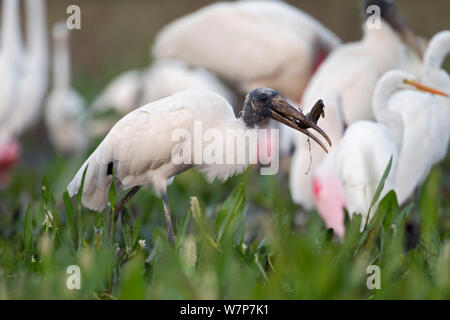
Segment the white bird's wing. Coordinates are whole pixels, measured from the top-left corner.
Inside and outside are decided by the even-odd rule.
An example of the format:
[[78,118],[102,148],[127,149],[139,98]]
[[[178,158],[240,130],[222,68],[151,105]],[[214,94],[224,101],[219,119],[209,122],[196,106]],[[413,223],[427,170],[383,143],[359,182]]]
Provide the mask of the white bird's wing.
[[68,189],[71,196],[78,191],[84,169],[88,165],[83,192],[83,204],[94,210],[102,210],[108,205],[108,192],[112,179],[112,175],[108,175],[108,165],[112,163],[115,171],[115,175],[125,189],[138,185],[144,184],[146,175],[170,162],[171,151],[178,142],[171,142],[171,131],[183,127],[185,121],[192,121],[192,113],[182,105],[164,110],[150,104],[135,110],[124,117],[114,126],[105,138],[77,173],[73,181],[69,185]]
[[135,108],[142,79],[142,73],[138,70],[131,70],[121,74],[110,82],[100,95],[95,99],[90,108],[90,112],[95,113],[103,112],[109,109],[115,110],[121,114],[125,114]]
[[258,86],[269,86],[290,97],[297,96],[309,78],[312,66],[311,60],[314,54],[310,36],[304,37],[295,30],[265,14],[259,14],[247,8],[241,8],[242,3],[219,3],[206,7],[173,22],[164,28],[158,36],[153,48],[153,53],[156,58],[173,58],[185,61],[189,64],[202,66],[238,84],[244,92]]
[[333,51],[319,68],[312,78],[307,87],[303,98],[304,112],[309,112],[316,101],[327,96],[333,92],[339,93],[341,97],[344,120],[348,125],[358,120],[369,120],[373,119],[373,114],[371,104],[372,94],[377,80],[379,76],[374,65],[360,49],[359,43],[346,45]]
[[230,104],[234,104],[235,98],[233,94],[216,76],[205,69],[200,67],[189,67],[184,62],[176,60],[162,60],[154,63],[146,72],[144,76],[144,87],[142,97],[142,102],[146,103],[169,96],[179,91],[190,89],[200,89],[209,90],[217,93],[224,97]]
[[[348,210],[350,215],[357,213],[361,213],[364,217],[362,227],[368,214],[368,210],[378,185],[392,155],[393,161],[392,167],[387,179],[379,200],[390,190],[395,189],[395,179],[397,168],[398,158],[398,154],[396,146],[392,138],[384,126],[374,122],[368,121],[358,121],[348,127],[336,151],[336,172],[341,181],[343,186]],[[376,211],[376,208],[372,208],[371,215]]]
[[162,194],[166,188],[169,179],[178,173],[192,166],[192,161],[187,164],[176,164],[171,160],[172,152],[179,149],[179,145],[183,143],[187,135],[192,134],[195,120],[200,120],[205,128],[216,125],[220,120],[235,119],[232,108],[223,97],[215,93],[203,90],[187,90],[143,106],[131,112],[117,122],[97,148],[82,166],[68,187],[70,196],[76,194],[80,186],[84,169],[88,164],[82,199],[84,206],[96,210],[102,210],[108,205],[108,192],[113,176],[107,172],[114,167],[114,173],[120,184],[120,189],[127,189],[137,185],[152,185],[157,194]]
[[437,147],[441,147],[438,141],[442,138],[443,134],[439,114],[436,97],[430,94],[411,90],[402,90],[391,97],[389,103],[389,108],[401,114],[404,125],[403,138],[400,155],[396,181],[399,204],[404,203],[418,185],[423,182],[428,175],[434,163],[434,157],[437,151]]

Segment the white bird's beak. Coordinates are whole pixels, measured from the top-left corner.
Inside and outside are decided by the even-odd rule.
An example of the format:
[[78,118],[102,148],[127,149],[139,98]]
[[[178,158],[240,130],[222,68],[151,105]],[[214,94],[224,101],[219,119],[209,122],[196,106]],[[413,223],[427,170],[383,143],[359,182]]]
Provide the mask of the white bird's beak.
[[430,87],[424,85],[418,82],[413,80],[406,79],[405,78],[404,83],[412,86],[419,90],[426,92],[428,92],[436,95],[440,95],[445,97],[449,97],[449,95],[445,93]]

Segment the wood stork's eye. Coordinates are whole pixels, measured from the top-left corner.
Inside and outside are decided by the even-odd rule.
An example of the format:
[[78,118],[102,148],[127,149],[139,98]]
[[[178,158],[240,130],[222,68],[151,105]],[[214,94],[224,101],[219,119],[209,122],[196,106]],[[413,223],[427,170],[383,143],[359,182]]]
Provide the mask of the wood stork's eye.
[[269,95],[265,93],[261,93],[263,94],[260,94],[259,99],[261,102],[267,102],[269,99]]

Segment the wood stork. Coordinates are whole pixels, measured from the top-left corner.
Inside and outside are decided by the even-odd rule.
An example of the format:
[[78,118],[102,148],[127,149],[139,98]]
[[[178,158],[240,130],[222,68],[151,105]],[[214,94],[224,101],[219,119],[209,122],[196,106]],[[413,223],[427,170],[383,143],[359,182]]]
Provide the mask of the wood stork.
[[98,96],[91,105],[89,109],[93,114],[106,112],[111,109],[120,114],[125,114],[131,111],[139,104],[143,78],[141,70],[131,70],[121,74],[112,80]]
[[[218,178],[223,180],[243,170],[249,162],[220,164],[217,162],[208,164],[203,161],[196,161],[190,155],[189,162],[175,163],[172,158],[174,150],[181,150],[188,136],[195,135],[194,122],[200,121],[204,130],[213,129],[225,135],[227,130],[232,129],[240,130],[241,134],[248,132],[255,132],[259,123],[267,118],[271,118],[291,127],[309,136],[326,150],[325,145],[306,129],[311,128],[318,132],[332,145],[325,132],[316,125],[319,115],[311,113],[306,116],[274,90],[266,88],[259,88],[250,92],[245,99],[243,110],[239,118],[236,117],[230,104],[219,94],[206,90],[190,89],[140,107],[119,120],[96,149],[81,167],[68,187],[69,194],[73,196],[79,189],[84,171],[87,166],[82,198],[83,205],[94,210],[101,211],[108,205],[108,191],[113,179],[113,171],[119,184],[119,190],[130,189],[125,202],[144,185],[151,185],[158,196],[162,195],[169,240],[173,241],[175,237],[172,226],[166,191],[168,185],[174,176],[194,166],[206,175],[209,181]],[[173,141],[173,132],[178,129],[184,130],[183,140]],[[245,143],[245,149],[237,152],[249,153],[249,145]],[[115,211],[121,209],[116,206]]]
[[153,47],[153,53],[156,58],[180,59],[191,65],[202,66],[228,80],[244,93],[256,87],[271,87],[293,101],[298,102],[311,75],[323,58],[340,43],[339,38],[314,18],[300,10],[281,1],[236,1],[215,3],[174,21],[168,25],[158,34]]
[[[335,162],[336,175],[341,182],[344,193],[346,206],[350,214],[359,213],[363,214],[363,227],[366,220],[371,218],[368,211],[373,197],[390,158],[393,157],[393,163],[380,198],[391,189],[397,190],[396,173],[399,166],[399,156],[402,151],[404,129],[415,125],[410,123],[402,123],[402,109],[392,108],[397,101],[392,96],[401,89],[412,88],[439,95],[446,95],[441,92],[423,85],[413,80],[414,76],[399,70],[393,70],[386,73],[377,83],[373,98],[373,106],[376,116],[380,123],[363,120],[349,126],[336,149]],[[426,136],[427,132],[422,132],[420,136]],[[410,100],[403,103],[414,103]],[[416,158],[408,160],[416,162]],[[375,208],[369,213],[374,214]],[[423,104],[423,108],[428,107]]]
[[69,40],[69,32],[64,22],[59,22],[54,25],[52,31],[52,36],[54,45],[53,84],[52,90],[47,100],[45,112],[45,120],[49,133],[51,142],[58,151],[67,154],[76,154],[82,152],[87,146],[88,141],[86,129],[84,128],[85,120],[85,103],[83,98],[70,85],[71,72],[70,63]]
[[41,108],[48,86],[48,48],[46,12],[45,0],[25,0],[26,16],[26,22],[27,37],[25,59],[22,68],[17,104],[14,111],[8,121],[10,126],[12,126],[15,132],[19,135],[32,125],[34,125],[41,115]]
[[[408,39],[414,39],[409,30],[404,23],[394,3],[386,0],[367,0],[363,8],[365,16],[369,6],[378,5],[381,11],[380,29],[369,28],[366,22],[362,26],[364,34],[362,41],[341,45],[331,53],[313,76],[304,93],[303,102],[308,109],[310,102],[319,97],[323,98],[326,106],[334,104],[327,100],[328,96],[336,92],[340,94],[344,123],[350,124],[358,120],[373,120],[372,101],[373,91],[377,81],[384,72],[393,68],[399,69],[407,58],[405,46],[402,44],[401,37]],[[324,155],[317,151],[314,145],[310,146],[309,141],[302,136],[295,134],[295,152],[291,163],[290,184],[297,187],[291,188],[293,198],[296,203],[309,210],[315,206],[312,182],[312,176],[304,175],[307,171],[314,172],[316,166],[320,164],[323,159]],[[339,126],[336,122],[336,118],[327,116],[320,125],[324,126]],[[310,164],[310,152],[314,157],[314,162]]]
[[136,108],[140,103],[145,104],[171,95],[174,93],[188,89],[203,89],[213,91],[220,94],[227,99],[230,104],[235,105],[236,99],[233,93],[213,74],[200,67],[188,67],[183,61],[169,60],[160,60],[155,62],[144,71],[134,70],[126,72],[112,81],[93,103],[91,106],[90,111],[94,118],[90,128],[93,135],[98,136],[106,134],[114,124],[113,119],[102,119],[97,116],[112,110],[121,117]]
[[377,80],[387,71],[393,69],[402,69],[403,64],[407,57],[406,49],[401,40],[406,39],[415,49],[417,45],[413,40],[415,39],[411,32],[404,22],[394,2],[386,0],[367,0],[363,9],[367,19],[371,17],[366,14],[368,6],[377,5],[381,11],[380,28],[371,27],[365,20],[362,27],[364,36],[361,41],[342,45],[330,54],[312,78],[305,92],[303,100],[306,106],[316,96],[325,97],[329,92],[336,91],[341,95],[345,123],[348,125],[358,120],[370,120],[374,119],[371,104],[371,99]]

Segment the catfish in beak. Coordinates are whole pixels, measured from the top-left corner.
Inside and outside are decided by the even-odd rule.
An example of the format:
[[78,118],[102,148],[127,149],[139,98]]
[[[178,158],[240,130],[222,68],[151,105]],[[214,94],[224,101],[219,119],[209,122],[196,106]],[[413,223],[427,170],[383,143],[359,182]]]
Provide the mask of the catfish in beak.
[[314,106],[310,113],[305,116],[301,111],[290,103],[285,98],[278,96],[273,99],[271,107],[271,117],[276,120],[286,125],[303,133],[315,141],[328,153],[328,150],[319,138],[309,131],[310,128],[314,130],[324,137],[330,146],[332,146],[332,142],[325,132],[316,124],[321,116],[324,117],[324,105],[321,99]]

